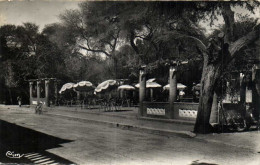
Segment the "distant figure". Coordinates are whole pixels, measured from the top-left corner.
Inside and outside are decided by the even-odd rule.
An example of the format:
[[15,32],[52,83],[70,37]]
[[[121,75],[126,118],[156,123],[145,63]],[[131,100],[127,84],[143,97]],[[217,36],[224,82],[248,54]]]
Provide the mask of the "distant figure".
[[193,83],[192,91],[193,97],[193,102],[196,102],[196,85],[197,84]]
[[38,102],[35,108],[35,113],[38,114],[36,113],[41,114],[42,112],[42,107],[43,103],[42,102]]
[[17,99],[19,107],[21,107],[21,103],[22,105],[21,101],[21,97],[19,96],[18,95]]
[[185,94],[186,93],[182,90],[180,90],[179,94],[180,100],[181,102],[181,100]]
[[197,89],[195,93],[196,99],[195,97],[195,102],[199,102],[200,94],[200,93]]

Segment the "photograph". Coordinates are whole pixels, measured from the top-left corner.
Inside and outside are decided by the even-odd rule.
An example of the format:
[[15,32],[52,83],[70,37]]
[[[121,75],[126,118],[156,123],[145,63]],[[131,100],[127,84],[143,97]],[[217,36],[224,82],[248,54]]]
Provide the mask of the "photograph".
[[215,0],[165,0],[44,0],[0,0],[0,164],[43,165],[260,165],[260,1],[256,0],[243,1]]

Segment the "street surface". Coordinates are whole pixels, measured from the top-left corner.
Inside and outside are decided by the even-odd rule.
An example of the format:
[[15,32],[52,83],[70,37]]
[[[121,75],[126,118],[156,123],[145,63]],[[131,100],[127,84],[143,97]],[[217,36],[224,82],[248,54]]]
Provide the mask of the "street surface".
[[[72,164],[70,163],[95,165],[97,164],[120,165],[124,164],[128,165],[145,164],[170,164],[174,165],[179,164],[190,165],[209,164],[232,165],[230,164],[243,165],[260,165],[260,133],[256,131],[242,133],[198,135],[196,138],[186,138],[170,136],[163,136],[132,131],[115,128],[100,124],[95,124],[87,123],[65,119],[58,117],[44,115],[37,115],[30,111],[9,110],[0,107],[1,141],[1,148],[0,162],[6,163],[8,162],[19,163],[19,162],[39,164],[52,164],[59,163]],[[5,149],[14,153],[25,154],[21,159],[15,159],[7,158]]]

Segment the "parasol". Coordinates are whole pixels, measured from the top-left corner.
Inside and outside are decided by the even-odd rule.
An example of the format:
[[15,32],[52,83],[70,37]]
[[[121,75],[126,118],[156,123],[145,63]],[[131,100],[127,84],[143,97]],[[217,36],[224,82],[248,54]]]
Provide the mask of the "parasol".
[[135,88],[133,86],[129,85],[122,85],[118,87],[118,90],[135,90]]
[[145,82],[150,82],[148,83],[153,82],[155,81],[155,78],[150,78],[152,79],[149,79]]
[[[150,96],[152,102],[153,100],[153,88],[158,88],[163,87],[161,85],[155,82],[154,83],[155,78],[151,79],[150,79],[146,81],[146,88],[150,88]],[[140,86],[139,82],[138,84],[135,85],[136,88],[139,88]]]
[[[153,81],[155,81],[155,78],[150,78],[152,79],[148,79],[146,82],[146,88],[157,88],[161,87],[161,85]],[[138,84],[135,85],[136,88],[139,88],[140,86],[139,82]]]
[[97,93],[95,92],[99,92],[107,90],[112,87],[115,87],[117,84],[116,80],[107,80],[101,83],[96,87],[94,92]]
[[63,85],[59,92],[60,94],[65,91],[69,89],[72,89],[75,84],[73,83],[67,83]]
[[93,90],[95,88],[91,82],[87,81],[83,81],[79,82],[73,86],[76,91],[81,91],[85,92]]
[[[155,82],[146,82],[146,88],[158,88],[163,87],[161,85]],[[138,84],[136,84],[135,87],[138,88],[141,86]]]
[[[180,83],[177,83],[177,89],[182,90],[186,88],[188,87]],[[165,90],[169,90],[170,86],[169,84],[166,85],[162,88]]]
[[195,90],[200,90],[201,86],[200,82],[198,85],[197,83],[194,87]]

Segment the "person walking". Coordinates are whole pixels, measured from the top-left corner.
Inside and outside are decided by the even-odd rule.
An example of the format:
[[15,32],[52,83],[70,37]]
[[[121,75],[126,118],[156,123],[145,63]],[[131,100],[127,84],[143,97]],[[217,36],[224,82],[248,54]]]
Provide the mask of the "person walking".
[[22,100],[20,96],[18,96],[17,99],[19,107],[21,107],[22,102],[21,104],[21,102]]

